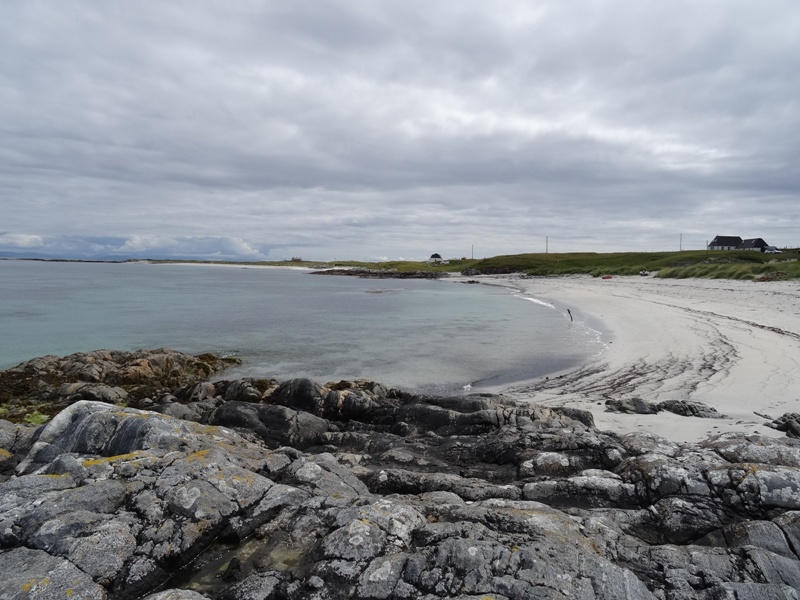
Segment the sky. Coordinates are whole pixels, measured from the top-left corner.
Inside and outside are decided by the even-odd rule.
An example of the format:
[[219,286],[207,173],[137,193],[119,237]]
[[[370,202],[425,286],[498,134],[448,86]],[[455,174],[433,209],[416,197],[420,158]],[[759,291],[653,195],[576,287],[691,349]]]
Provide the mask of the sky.
[[188,0],[117,2],[90,0],[4,0],[0,5],[0,254],[84,258],[186,258],[232,260],[369,260],[479,257],[530,252],[593,252],[701,249],[716,235],[759,237],[776,246],[800,246],[800,4],[795,0],[537,0],[402,0]]

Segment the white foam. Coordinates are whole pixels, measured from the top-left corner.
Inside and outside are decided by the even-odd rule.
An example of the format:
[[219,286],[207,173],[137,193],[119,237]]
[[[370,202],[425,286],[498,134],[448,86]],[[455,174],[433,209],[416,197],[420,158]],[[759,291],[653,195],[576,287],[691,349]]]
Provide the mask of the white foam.
[[539,299],[532,297],[524,296],[517,294],[514,296],[522,299],[536,304],[550,308],[555,310],[557,308],[552,304]]

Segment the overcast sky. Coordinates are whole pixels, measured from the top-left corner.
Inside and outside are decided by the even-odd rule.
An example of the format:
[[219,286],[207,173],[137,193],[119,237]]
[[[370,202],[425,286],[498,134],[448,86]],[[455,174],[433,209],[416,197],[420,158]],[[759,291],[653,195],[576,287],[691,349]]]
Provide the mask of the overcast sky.
[[549,252],[700,249],[716,234],[761,237],[778,246],[800,245],[800,104],[800,4],[795,0],[542,0],[538,1],[222,0],[140,0],[136,2],[4,0],[0,4],[0,251],[73,256],[185,256],[232,259],[423,259],[435,251],[447,257]]

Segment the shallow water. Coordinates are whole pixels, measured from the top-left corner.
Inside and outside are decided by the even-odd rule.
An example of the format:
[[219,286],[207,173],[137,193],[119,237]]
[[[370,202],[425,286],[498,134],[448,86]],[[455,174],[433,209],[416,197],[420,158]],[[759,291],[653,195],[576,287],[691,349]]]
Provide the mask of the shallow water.
[[500,287],[425,280],[369,280],[346,277],[311,275],[304,271],[207,265],[156,265],[144,263],[71,263],[0,260],[0,368],[7,368],[33,357],[48,354],[60,355],[101,348],[127,350],[168,346],[189,353],[212,352],[240,357],[245,363],[224,377],[256,376],[283,379],[302,376],[324,381],[365,377],[396,387],[444,393],[470,386],[473,391],[492,390],[582,364],[603,350],[602,336],[595,330],[569,320],[565,313],[549,304]]

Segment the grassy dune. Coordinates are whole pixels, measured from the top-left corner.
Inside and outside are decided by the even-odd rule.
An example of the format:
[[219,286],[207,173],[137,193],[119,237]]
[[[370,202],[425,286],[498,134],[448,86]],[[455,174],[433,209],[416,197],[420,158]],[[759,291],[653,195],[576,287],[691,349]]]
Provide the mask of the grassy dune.
[[577,274],[588,274],[593,276],[616,275],[636,275],[643,271],[656,272],[658,277],[673,278],[699,277],[703,278],[748,279],[787,279],[800,277],[800,263],[796,261],[800,256],[795,250],[778,255],[747,251],[687,251],[682,252],[626,253],[610,253],[530,254],[494,257],[478,262],[473,268],[482,273],[499,273],[520,272],[535,276]]
[[493,274],[520,273],[532,276],[586,274],[594,276],[637,275],[644,271],[666,278],[693,278],[771,280],[800,278],[800,253],[796,250],[787,250],[780,254],[766,254],[750,251],[714,251],[595,253],[530,254],[505,255],[482,259],[450,259],[447,264],[432,265],[419,261],[390,261],[378,263],[355,261],[322,262],[316,261],[293,261],[241,263],[247,265],[293,266],[311,268],[349,267],[391,271],[428,271],[470,274]]
[[523,273],[532,276],[587,274],[595,277],[609,275],[637,275],[644,271],[666,278],[702,278],[763,280],[800,278],[800,255],[796,251],[786,252],[779,255],[748,251],[685,251],[681,252],[526,254],[499,256],[478,260],[452,260],[446,265],[431,266],[418,262],[390,262],[374,264],[348,263],[348,266],[355,266],[404,271],[413,270],[430,270],[471,274]]

